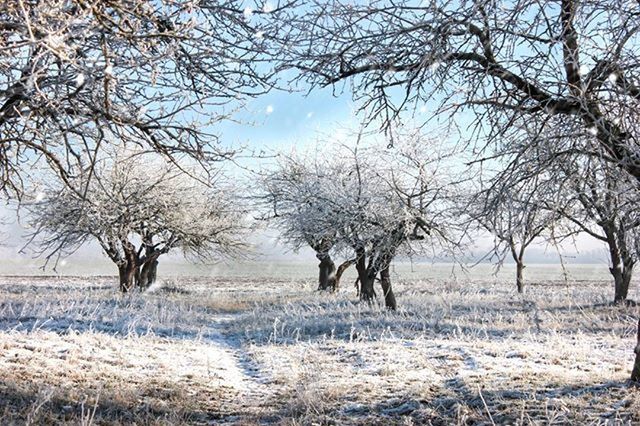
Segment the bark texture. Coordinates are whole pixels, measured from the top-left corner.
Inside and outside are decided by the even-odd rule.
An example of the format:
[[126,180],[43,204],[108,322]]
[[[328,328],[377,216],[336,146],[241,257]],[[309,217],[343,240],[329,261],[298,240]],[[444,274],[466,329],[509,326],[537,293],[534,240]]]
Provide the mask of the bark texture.
[[119,272],[119,288],[121,292],[125,293],[130,291],[134,288],[137,270],[137,266],[127,263],[118,266]]
[[375,275],[367,266],[366,258],[364,249],[355,250],[357,255],[356,264],[356,268],[360,285],[360,292],[359,290],[360,299],[369,303],[372,303],[376,296],[374,288]]
[[159,262],[157,261],[158,256],[153,256],[145,261],[140,269],[138,281],[138,285],[141,289],[145,289],[149,287],[154,283],[156,279],[157,267]]

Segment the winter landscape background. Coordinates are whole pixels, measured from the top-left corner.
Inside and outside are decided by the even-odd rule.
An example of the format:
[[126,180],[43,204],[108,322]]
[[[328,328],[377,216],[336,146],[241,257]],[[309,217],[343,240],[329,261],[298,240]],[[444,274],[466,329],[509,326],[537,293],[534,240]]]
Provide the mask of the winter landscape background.
[[640,291],[636,272],[640,251],[640,2],[625,0],[330,0],[0,0],[0,425],[177,425],[439,425],[640,424]]

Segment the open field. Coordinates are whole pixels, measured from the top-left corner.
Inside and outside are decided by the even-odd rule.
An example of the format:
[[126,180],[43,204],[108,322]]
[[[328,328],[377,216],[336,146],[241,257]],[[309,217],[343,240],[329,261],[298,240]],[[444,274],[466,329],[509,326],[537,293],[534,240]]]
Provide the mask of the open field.
[[[604,269],[576,269],[565,282],[556,269],[529,267],[530,287],[524,296],[516,295],[508,273],[495,277],[485,272],[452,278],[432,267],[433,275],[402,272],[395,277],[400,311],[390,312],[358,303],[348,277],[338,295],[316,294],[312,263],[301,273],[230,273],[216,277],[190,277],[166,279],[146,294],[119,295],[111,277],[0,277],[0,414],[3,424],[92,424],[401,424],[592,424],[640,423],[640,392],[626,383],[632,365],[638,307],[611,307],[612,290]],[[633,284],[632,298],[637,299],[637,284]]]

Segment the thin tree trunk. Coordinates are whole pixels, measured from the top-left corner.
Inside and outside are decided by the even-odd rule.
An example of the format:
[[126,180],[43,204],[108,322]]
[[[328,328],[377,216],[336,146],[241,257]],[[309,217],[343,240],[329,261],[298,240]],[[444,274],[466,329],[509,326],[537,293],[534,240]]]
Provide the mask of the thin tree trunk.
[[633,368],[631,377],[631,381],[640,382],[640,319],[638,325],[637,340],[637,344],[634,350],[635,354],[636,354]]
[[524,256],[527,243],[523,241],[518,249],[513,237],[509,237],[508,242],[512,257],[516,264],[516,284],[517,292],[521,294],[524,292],[524,280],[523,271],[525,267],[524,262]]
[[524,263],[522,259],[519,259],[516,263],[516,284],[518,293],[522,294],[524,291],[524,287],[525,285],[524,280],[523,271],[525,267]]
[[380,272],[381,285],[384,293],[385,301],[385,307],[391,310],[397,310],[397,305],[396,300],[393,292],[392,287],[389,269],[389,264],[387,264]]
[[341,278],[346,269],[357,262],[356,261],[355,259],[351,259],[346,261],[339,265],[335,274],[335,279],[334,283],[336,291],[338,289],[340,284]]

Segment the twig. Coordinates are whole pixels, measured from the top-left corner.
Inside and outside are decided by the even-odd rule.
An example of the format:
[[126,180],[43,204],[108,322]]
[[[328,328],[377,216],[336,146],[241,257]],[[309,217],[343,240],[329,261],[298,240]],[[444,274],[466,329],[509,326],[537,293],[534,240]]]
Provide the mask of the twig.
[[488,406],[482,394],[480,385],[478,385],[478,390],[480,398],[488,415],[489,419],[490,420],[492,425],[495,426],[496,425],[491,414]]

